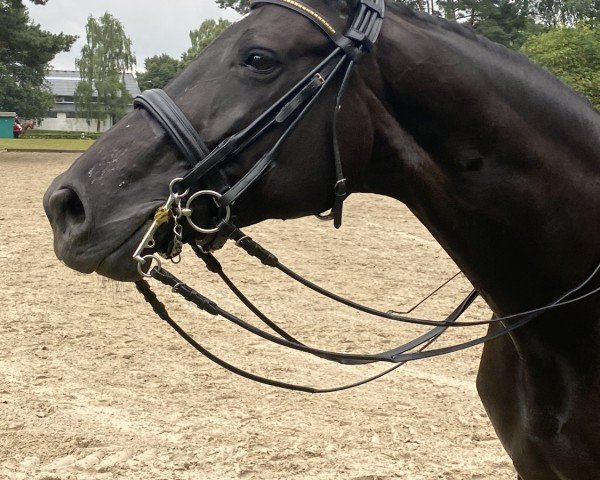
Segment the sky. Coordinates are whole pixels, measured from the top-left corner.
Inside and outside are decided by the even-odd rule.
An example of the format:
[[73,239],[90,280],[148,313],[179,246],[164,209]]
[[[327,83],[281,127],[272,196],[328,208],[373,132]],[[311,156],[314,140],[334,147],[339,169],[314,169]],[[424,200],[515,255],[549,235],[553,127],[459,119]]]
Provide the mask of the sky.
[[60,54],[50,63],[54,69],[75,70],[74,62],[85,42],[85,26],[89,15],[99,17],[108,12],[121,21],[127,35],[131,38],[137,61],[136,71],[144,71],[144,59],[159,54],[166,53],[177,58],[190,47],[189,31],[198,28],[203,21],[210,18],[223,18],[234,21],[240,16],[234,11],[220,9],[213,0],[106,0],[102,1],[78,0],[49,0],[45,6],[35,5],[31,2],[26,2],[28,7],[31,20],[41,25],[43,29],[55,33],[63,32],[81,37],[72,46],[70,52]]

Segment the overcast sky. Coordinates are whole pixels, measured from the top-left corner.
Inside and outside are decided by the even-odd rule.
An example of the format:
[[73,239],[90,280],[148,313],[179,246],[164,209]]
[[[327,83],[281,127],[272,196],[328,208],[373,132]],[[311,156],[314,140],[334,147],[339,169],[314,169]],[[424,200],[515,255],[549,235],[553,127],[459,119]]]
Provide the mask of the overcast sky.
[[231,20],[237,19],[239,15],[231,9],[225,10],[219,8],[213,0],[105,0],[101,1],[75,0],[49,0],[45,6],[39,6],[27,1],[31,19],[41,25],[43,29],[56,33],[74,34],[80,37],[68,53],[59,54],[51,64],[56,69],[75,70],[74,59],[78,56],[85,39],[85,26],[88,16],[100,17],[107,11],[122,22],[126,33],[131,38],[137,61],[137,70],[142,71],[145,58],[158,54],[166,53],[177,58],[190,46],[189,31],[198,27],[205,19],[222,17]]

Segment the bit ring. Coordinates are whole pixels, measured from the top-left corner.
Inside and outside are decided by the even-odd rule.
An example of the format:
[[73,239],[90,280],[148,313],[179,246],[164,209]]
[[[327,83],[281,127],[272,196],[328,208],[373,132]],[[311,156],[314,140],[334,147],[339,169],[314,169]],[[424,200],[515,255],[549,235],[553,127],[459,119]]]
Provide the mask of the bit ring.
[[[138,272],[143,276],[147,278],[152,277],[150,273],[153,268],[152,264],[153,259],[157,264],[155,268],[161,268],[162,264],[160,258],[155,255],[156,254],[152,254],[141,257],[138,259],[137,268]],[[143,271],[142,267],[147,261],[151,262],[146,272]]]
[[[201,190],[190,196],[186,203],[186,208],[182,211],[190,226],[197,231],[204,234],[210,234],[217,233],[219,229],[218,227],[210,228],[203,228],[196,225],[191,218],[192,211],[191,204],[198,198],[202,196],[212,196],[216,204],[219,205],[219,200],[223,197],[220,193],[210,190]],[[231,215],[230,206],[225,206],[225,216],[224,221],[229,221]]]

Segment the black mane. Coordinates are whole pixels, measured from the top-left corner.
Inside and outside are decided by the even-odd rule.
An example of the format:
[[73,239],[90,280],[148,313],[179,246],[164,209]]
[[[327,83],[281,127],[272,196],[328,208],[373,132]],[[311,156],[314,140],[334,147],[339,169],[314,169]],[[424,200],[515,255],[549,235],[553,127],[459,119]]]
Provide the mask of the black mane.
[[402,2],[395,0],[388,0],[386,3],[386,7],[403,17],[406,18],[416,19],[421,22],[429,25],[433,25],[469,38],[474,39],[481,37],[477,35],[473,29],[467,25],[461,24],[457,22],[451,21],[439,16],[419,11]]
[[385,5],[391,11],[403,18],[414,23],[415,22],[425,26],[447,31],[458,35],[468,40],[476,43],[487,50],[503,57],[508,60],[512,61],[524,66],[532,67],[542,78],[559,91],[564,93],[568,92],[594,109],[590,101],[586,96],[574,90],[548,71],[547,69],[538,65],[533,62],[524,54],[517,50],[512,49],[498,43],[492,41],[477,32],[470,26],[446,19],[442,17],[430,14],[416,10],[406,4],[396,0],[388,0]]
[[484,36],[476,32],[473,28],[468,25],[449,20],[439,16],[418,11],[404,3],[397,1],[391,0],[386,2],[386,6],[395,13],[404,18],[418,21],[419,23],[445,30],[451,32],[478,43],[486,48],[513,58],[524,60],[531,63],[527,57],[521,53],[505,46],[492,41],[488,39]]

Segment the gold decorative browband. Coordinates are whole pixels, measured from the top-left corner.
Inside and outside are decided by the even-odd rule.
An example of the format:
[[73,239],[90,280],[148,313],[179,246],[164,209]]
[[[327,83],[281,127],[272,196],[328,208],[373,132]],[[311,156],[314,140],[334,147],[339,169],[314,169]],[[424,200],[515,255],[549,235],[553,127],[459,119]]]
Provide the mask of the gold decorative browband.
[[371,50],[379,35],[385,10],[385,0],[360,0],[353,17],[352,26],[344,33],[338,33],[329,21],[324,18],[320,13],[301,0],[250,0],[250,5],[252,9],[263,4],[273,4],[293,11],[303,16],[309,20],[331,39],[340,49],[356,63],[363,53]]
[[334,28],[319,14],[304,4],[294,0],[280,0],[298,8],[310,15],[322,24],[330,33],[335,34],[336,32]]
[[297,0],[255,0],[251,2],[251,9],[258,5],[265,3],[275,4],[289,8],[298,12],[312,20],[324,30],[329,35],[334,36],[338,35],[336,31],[330,23],[317,12],[305,4]]

